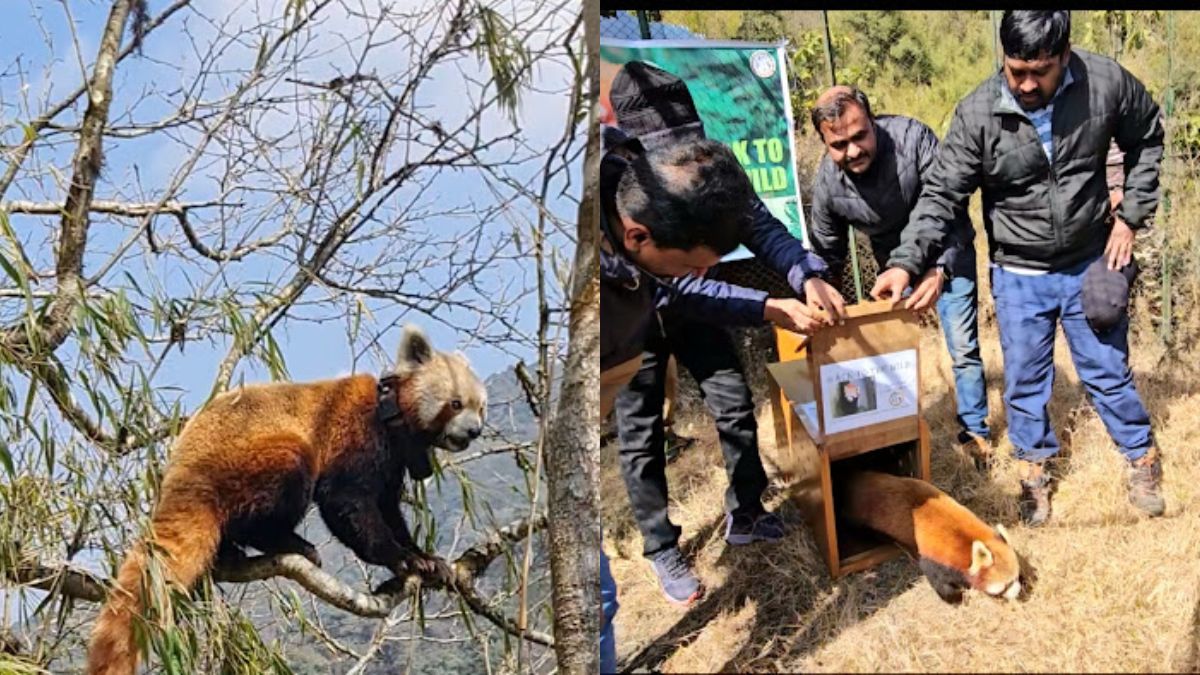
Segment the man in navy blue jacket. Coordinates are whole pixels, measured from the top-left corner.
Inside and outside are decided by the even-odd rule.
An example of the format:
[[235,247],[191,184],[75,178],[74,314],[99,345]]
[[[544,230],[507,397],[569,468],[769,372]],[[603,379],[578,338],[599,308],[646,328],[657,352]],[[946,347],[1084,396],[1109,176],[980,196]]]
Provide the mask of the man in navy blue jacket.
[[[717,423],[730,483],[726,496],[726,540],[733,545],[782,538],[782,522],[763,508],[760,497],[768,482],[759,457],[753,402],[734,347],[721,325],[759,325],[765,320],[806,333],[841,317],[842,299],[821,277],[827,270],[822,260],[805,249],[763,205],[728,147],[704,139],[703,127],[684,82],[669,73],[640,62],[628,63],[613,81],[611,100],[620,128],[606,131],[607,152],[601,167],[602,222],[604,226],[602,317],[602,372],[633,379],[615,395],[622,471],[643,538],[645,556],[650,560],[667,598],[688,605],[704,591],[677,547],[680,530],[668,519],[662,408],[666,362],[671,353],[693,374]],[[741,243],[782,274],[808,304],[703,278],[707,270]],[[677,266],[663,274],[691,279],[661,283],[655,306],[661,309],[657,320],[642,284],[655,263]],[[700,176],[694,191],[669,196],[661,184],[682,177]],[[643,231],[641,213],[658,222],[659,232]],[[663,216],[679,208],[677,220]],[[657,199],[658,210],[646,208]]]

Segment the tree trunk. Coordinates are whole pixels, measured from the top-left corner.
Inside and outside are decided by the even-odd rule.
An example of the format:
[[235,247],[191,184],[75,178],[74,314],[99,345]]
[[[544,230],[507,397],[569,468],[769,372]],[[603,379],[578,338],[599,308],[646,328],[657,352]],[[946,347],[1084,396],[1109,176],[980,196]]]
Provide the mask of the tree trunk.
[[559,673],[591,675],[599,670],[598,651],[601,610],[599,591],[599,554],[600,548],[598,480],[599,458],[599,317],[598,204],[599,132],[595,106],[598,92],[598,1],[585,0],[584,9],[587,56],[584,62],[588,78],[590,110],[584,168],[584,182],[578,217],[577,242],[570,293],[569,346],[560,399],[547,436],[546,473],[548,488],[549,533],[553,594],[555,645]]

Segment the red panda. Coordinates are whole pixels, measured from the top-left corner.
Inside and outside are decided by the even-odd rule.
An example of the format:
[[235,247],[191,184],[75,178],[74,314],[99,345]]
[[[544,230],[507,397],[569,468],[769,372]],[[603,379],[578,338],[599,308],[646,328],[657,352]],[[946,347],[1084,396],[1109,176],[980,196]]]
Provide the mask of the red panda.
[[148,564],[147,541],[157,545],[168,580],[188,589],[219,559],[245,556],[240,547],[250,546],[265,553],[298,552],[319,565],[316,549],[293,531],[314,501],[329,531],[366,563],[385,566],[399,577],[413,571],[446,579],[451,573],[445,562],[417,548],[399,509],[399,494],[405,473],[417,480],[429,476],[432,447],[461,451],[480,435],[486,409],[486,390],[463,356],[435,351],[419,328],[405,326],[397,371],[382,379],[363,374],[315,382],[254,385],[217,395],[190,419],[173,445],[146,539],[131,547],[93,630],[88,656],[88,675],[133,675],[139,658],[133,635],[133,621],[146,608],[141,588]]
[[949,602],[961,601],[963,588],[972,588],[993,596],[1016,599],[1021,591],[1019,560],[1002,525],[991,528],[969,510],[934,486],[924,481],[871,471],[859,471],[848,474],[841,483],[837,512],[849,522],[866,527],[886,535],[917,558],[920,569],[941,598]]

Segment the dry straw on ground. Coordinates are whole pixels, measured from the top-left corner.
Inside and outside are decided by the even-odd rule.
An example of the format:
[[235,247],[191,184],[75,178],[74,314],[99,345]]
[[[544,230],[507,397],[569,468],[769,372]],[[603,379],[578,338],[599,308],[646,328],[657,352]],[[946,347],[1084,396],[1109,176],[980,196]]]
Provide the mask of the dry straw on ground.
[[[922,343],[925,416],[933,431],[933,482],[989,521],[1004,523],[1034,571],[1035,582],[1027,601],[1011,604],[972,594],[962,606],[943,604],[907,557],[833,583],[819,558],[811,532],[774,483],[768,506],[779,509],[792,528],[784,543],[733,549],[722,541],[723,493],[727,483],[710,417],[695,415],[679,430],[702,439],[669,467],[673,520],[684,528],[682,545],[708,588],[707,597],[688,610],[677,609],[662,597],[642,551],[611,443],[604,448],[602,485],[606,549],[610,553],[621,606],[616,622],[619,659],[636,670],[688,671],[1200,671],[1200,448],[1200,374],[1194,349],[1185,356],[1165,354],[1150,335],[1136,338],[1131,361],[1163,454],[1167,516],[1154,520],[1142,519],[1125,500],[1121,460],[1077,380],[1061,332],[1056,345],[1057,380],[1050,412],[1069,455],[1048,526],[1035,530],[1019,525],[1016,509],[1017,480],[1005,432],[1002,402],[1002,361],[994,325],[984,325],[982,336],[993,427],[999,434],[1002,459],[989,476],[980,476],[952,452],[949,441],[955,431],[952,372],[937,328],[925,327]],[[772,418],[759,395],[760,440],[769,470],[773,443]]]

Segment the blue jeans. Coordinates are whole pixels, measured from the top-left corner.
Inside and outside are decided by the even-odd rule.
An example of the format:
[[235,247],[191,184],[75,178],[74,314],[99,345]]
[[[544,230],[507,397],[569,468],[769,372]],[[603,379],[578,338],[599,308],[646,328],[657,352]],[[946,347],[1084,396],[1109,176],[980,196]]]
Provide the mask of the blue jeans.
[[1083,274],[1093,258],[1066,269],[1041,275],[1021,275],[992,265],[992,284],[1005,367],[1005,397],[1009,435],[1018,459],[1037,462],[1057,454],[1061,448],[1050,423],[1047,407],[1051,396],[1055,371],[1053,357],[1056,324],[1061,322],[1078,375],[1109,434],[1126,458],[1132,461],[1144,455],[1153,442],[1148,414],[1134,386],[1131,370],[1128,365],[1127,317],[1110,330],[1097,334],[1088,324],[1082,307],[1081,292]]
[[600,636],[600,674],[615,673],[616,669],[616,656],[614,632],[612,621],[618,609],[616,583],[611,573],[608,559],[602,550],[600,556],[600,585],[602,605],[604,619]]
[[987,424],[988,407],[983,364],[979,346],[977,313],[978,295],[975,273],[973,269],[968,275],[951,277],[944,285],[942,293],[936,304],[954,374],[957,404],[957,418],[961,428],[980,437],[988,438],[990,434]]

